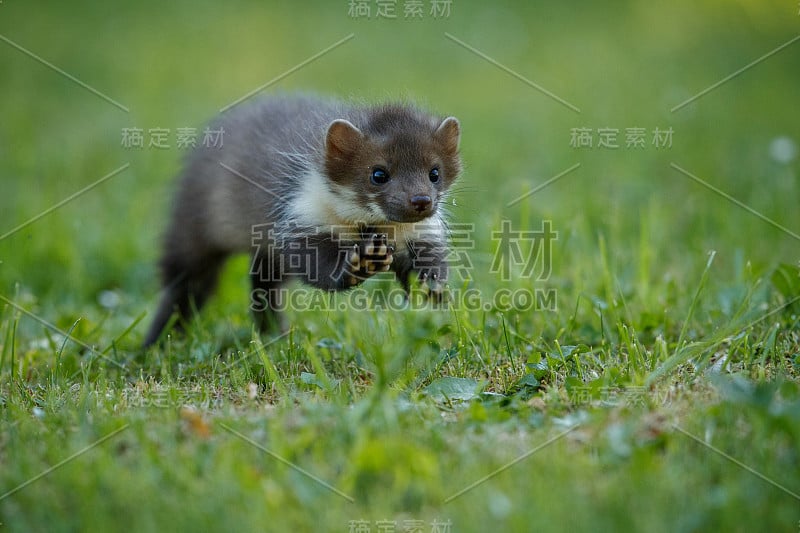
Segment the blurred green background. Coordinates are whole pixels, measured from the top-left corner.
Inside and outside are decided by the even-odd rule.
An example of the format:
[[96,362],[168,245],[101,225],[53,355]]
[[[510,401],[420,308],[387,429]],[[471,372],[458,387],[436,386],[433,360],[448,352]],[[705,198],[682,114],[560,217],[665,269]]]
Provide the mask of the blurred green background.
[[[452,0],[447,17],[434,18],[425,0],[422,20],[405,20],[400,0],[397,19],[361,18],[349,17],[349,1],[0,2],[0,3],[0,236],[124,165],[129,167],[0,242],[0,295],[67,331],[80,319],[73,334],[128,367],[92,358],[42,325],[0,302],[0,469],[4,492],[111,431],[130,423],[130,432],[12,497],[0,500],[0,520],[19,530],[119,528],[120,520],[135,529],[257,529],[271,526],[346,530],[348,520],[364,517],[451,517],[467,529],[591,529],[706,530],[772,526],[796,530],[797,501],[672,428],[678,423],[796,491],[799,417],[797,310],[789,308],[754,327],[745,325],[797,295],[800,171],[800,39],[678,110],[670,110],[800,35],[798,1],[532,2]],[[487,294],[500,286],[529,287],[529,279],[504,284],[488,272],[501,219],[523,229],[549,219],[558,233],[551,277],[541,285],[559,290],[556,313],[307,313],[289,339],[239,365],[244,349],[227,338],[230,328],[248,336],[246,259],[234,260],[199,326],[161,350],[137,352],[148,316],[130,334],[126,330],[154,308],[159,289],[155,262],[183,151],[175,146],[177,128],[201,128],[222,108],[352,34],[352,38],[263,91],[301,90],[370,102],[405,98],[462,121],[465,171],[458,185],[453,220],[475,224],[474,285]],[[659,388],[671,401],[643,406],[573,405],[570,387],[644,388],[670,361]],[[221,419],[360,498],[352,507],[219,428]],[[428,382],[461,376],[497,394],[456,408],[418,399]],[[576,433],[448,506],[442,498],[578,422]],[[202,415],[130,401],[163,392],[212,398]],[[123,128],[169,128],[168,149],[122,147]],[[692,363],[741,371],[719,396]],[[575,148],[569,144],[575,128],[592,128],[594,148]],[[596,147],[600,128],[618,128],[618,149]],[[645,128],[645,147],[625,147],[627,128]],[[673,130],[671,147],[652,146],[654,129]],[[676,165],[748,206],[744,208],[671,166]],[[573,171],[510,207],[515,199],[579,164]],[[580,109],[578,113],[519,78],[523,77]],[[782,263],[787,284],[765,282]],[[717,252],[706,284],[700,281],[711,250]],[[127,112],[86,89],[69,75],[118,102]]]

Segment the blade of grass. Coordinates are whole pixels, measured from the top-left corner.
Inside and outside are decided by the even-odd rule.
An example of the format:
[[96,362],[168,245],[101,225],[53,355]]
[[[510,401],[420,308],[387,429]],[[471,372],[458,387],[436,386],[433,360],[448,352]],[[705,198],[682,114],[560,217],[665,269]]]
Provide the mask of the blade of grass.
[[281,395],[285,398],[289,398],[289,391],[261,342],[260,339],[255,339],[251,342],[255,347],[256,351],[264,366],[268,377],[275,385],[278,389]]
[[699,283],[692,300],[687,316],[681,329],[676,347],[676,352],[682,348],[686,333],[688,329],[690,321],[694,314],[701,294],[704,288],[708,278],[708,274],[716,254],[713,250],[709,253],[709,257]]
[[711,251],[697,288],[694,295],[686,318],[682,327],[674,354],[652,372],[645,381],[646,385],[648,386],[675,368],[695,355],[701,354],[706,349],[720,344],[723,340],[699,342],[684,346],[684,339],[691,319],[698,304],[700,296],[708,279],[708,275],[716,253],[715,251]]
[[75,329],[82,318],[78,318],[72,325],[68,331],[62,342],[60,347],[56,353],[56,357],[55,364],[51,372],[51,383],[55,388],[56,384],[56,380],[58,379],[60,373],[59,371],[61,364],[61,360],[68,341],[72,338],[72,334]]

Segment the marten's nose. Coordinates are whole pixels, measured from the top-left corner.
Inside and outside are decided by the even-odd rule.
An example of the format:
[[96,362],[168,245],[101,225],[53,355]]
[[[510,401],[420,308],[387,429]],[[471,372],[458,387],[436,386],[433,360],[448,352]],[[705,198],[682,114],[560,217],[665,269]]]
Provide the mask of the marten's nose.
[[411,205],[419,212],[423,212],[427,210],[431,207],[432,201],[431,197],[427,195],[414,195],[410,200]]

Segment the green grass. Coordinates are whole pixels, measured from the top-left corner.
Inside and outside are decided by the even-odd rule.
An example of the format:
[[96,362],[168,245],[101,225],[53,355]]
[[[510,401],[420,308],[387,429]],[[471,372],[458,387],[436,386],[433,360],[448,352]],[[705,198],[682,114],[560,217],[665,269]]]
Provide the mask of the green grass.
[[[455,1],[447,20],[350,20],[346,2],[201,3],[57,4],[37,9],[15,2],[0,2],[0,34],[128,107],[127,113],[9,45],[0,41],[0,236],[128,162],[130,167],[0,242],[0,531],[118,530],[347,531],[362,519],[376,532],[383,519],[400,531],[417,520],[429,532],[434,522],[450,522],[452,531],[600,530],[796,530],[800,519],[800,285],[796,233],[800,231],[798,157],[784,163],[769,154],[774,138],[787,137],[800,144],[798,101],[800,43],[790,45],[674,113],[670,109],[798,35],[797,4],[754,1],[554,5]],[[185,335],[173,335],[161,349],[138,350],[157,297],[156,250],[183,151],[121,148],[121,128],[200,127],[222,107],[353,32],[356,37],[266,90],[308,90],[369,101],[406,97],[462,120],[465,169],[452,210],[454,222],[474,224],[471,280],[458,288],[477,289],[488,303],[498,291],[555,290],[557,309],[529,311],[494,305],[476,310],[290,311],[291,334],[280,339],[254,336],[247,310],[247,260],[239,257],[227,266],[219,292]],[[503,219],[517,229],[535,229],[548,219],[557,233],[548,280],[523,279],[518,265],[510,281],[490,272]],[[619,149],[569,147],[570,131],[579,127],[620,129]],[[624,148],[624,129],[674,128],[671,148]],[[581,109],[578,114],[448,39],[445,31]],[[511,208],[509,202],[580,162],[577,168]],[[674,164],[775,222],[767,222],[675,168]],[[371,280],[359,291],[373,296],[393,285]]]

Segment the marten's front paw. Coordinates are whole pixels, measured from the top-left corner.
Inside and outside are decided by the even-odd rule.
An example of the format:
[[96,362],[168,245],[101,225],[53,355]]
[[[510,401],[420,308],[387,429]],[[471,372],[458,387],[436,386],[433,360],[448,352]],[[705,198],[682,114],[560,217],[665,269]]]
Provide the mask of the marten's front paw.
[[350,285],[355,285],[377,273],[389,271],[393,261],[394,247],[388,243],[388,238],[386,234],[373,234],[359,244],[354,244],[352,250],[348,253],[346,269],[346,282]]
[[439,304],[446,300],[447,291],[446,290],[446,279],[436,270],[424,270],[419,272],[418,280],[418,284],[422,289],[429,300],[435,304]]

